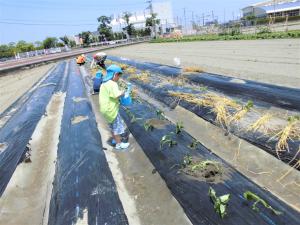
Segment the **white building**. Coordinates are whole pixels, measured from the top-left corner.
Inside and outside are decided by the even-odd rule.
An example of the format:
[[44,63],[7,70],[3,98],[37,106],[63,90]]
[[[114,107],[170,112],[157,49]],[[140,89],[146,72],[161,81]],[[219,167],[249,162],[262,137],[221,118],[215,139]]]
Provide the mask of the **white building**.
[[256,17],[262,17],[273,16],[275,15],[277,17],[289,15],[287,16],[299,16],[300,14],[300,0],[273,0],[271,1],[267,1],[254,4],[246,7],[242,9],[243,14],[243,18],[250,15],[254,15]]
[[[162,28],[162,32],[164,33],[168,32],[170,28],[174,28],[175,24],[173,18],[172,6],[170,1],[165,2],[153,3],[153,12],[157,14],[157,18],[160,20],[160,24],[157,28],[161,27]],[[146,8],[145,10],[136,12],[131,12],[132,16],[129,18],[129,22],[133,24],[136,29],[144,29],[145,27],[146,19],[150,17],[151,17],[150,9]],[[112,28],[114,32],[121,32],[123,27],[127,26],[125,21],[122,17],[122,15],[114,15],[112,20],[111,23]]]

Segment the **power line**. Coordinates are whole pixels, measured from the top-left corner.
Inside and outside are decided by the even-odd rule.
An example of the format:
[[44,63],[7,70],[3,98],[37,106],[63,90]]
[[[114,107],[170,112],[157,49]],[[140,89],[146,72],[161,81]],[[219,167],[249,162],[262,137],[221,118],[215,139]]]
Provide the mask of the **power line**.
[[[24,19],[7,18],[0,18],[0,21],[15,22],[33,22],[31,23],[39,22],[37,23],[41,22],[50,23],[56,23],[54,22],[61,23],[70,22],[74,22],[74,19],[70,20],[38,20]],[[97,21],[97,19],[93,19],[85,20],[80,19],[81,22],[86,22]]]
[[85,24],[71,24],[55,23],[28,23],[14,22],[0,21],[0,24],[5,24],[20,25],[37,26],[85,26],[96,25],[100,25],[95,23],[91,24],[93,23],[87,24],[89,23]]
[[17,8],[17,7],[34,9],[53,10],[80,10],[80,11],[84,9],[89,10],[97,10],[114,9],[122,7],[122,8],[126,7],[130,7],[137,6],[146,5],[143,3],[120,4],[112,5],[103,5],[102,3],[90,5],[79,5],[81,4],[65,5],[59,4],[59,5],[51,3],[49,4],[40,4],[42,3],[34,4],[29,4],[22,2],[24,3],[13,4],[5,2],[3,2],[2,4],[1,2],[1,7],[13,8]]

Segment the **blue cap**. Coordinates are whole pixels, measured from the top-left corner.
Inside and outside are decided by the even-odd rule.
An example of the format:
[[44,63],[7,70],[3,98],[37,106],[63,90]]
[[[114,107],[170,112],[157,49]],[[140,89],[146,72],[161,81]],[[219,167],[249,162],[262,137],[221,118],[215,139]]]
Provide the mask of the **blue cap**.
[[117,73],[123,73],[122,69],[118,66],[116,65],[112,65],[107,68],[107,73],[103,79],[103,82],[105,82],[109,80],[113,79],[113,78],[116,72]]

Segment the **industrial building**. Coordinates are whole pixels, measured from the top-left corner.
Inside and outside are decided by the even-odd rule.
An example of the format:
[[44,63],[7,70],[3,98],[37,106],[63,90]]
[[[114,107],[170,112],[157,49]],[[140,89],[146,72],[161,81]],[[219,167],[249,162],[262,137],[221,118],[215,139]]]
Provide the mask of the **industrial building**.
[[[151,5],[153,5],[153,11],[156,15],[157,13],[157,17],[160,21],[160,23],[159,27],[161,27],[162,32],[165,33],[169,31],[170,29],[175,27],[175,25],[173,17],[172,5],[170,1],[165,1],[167,2],[155,2]],[[151,17],[151,15],[149,7],[148,8],[135,12],[131,12],[132,16],[129,18],[129,22],[133,24],[136,29],[144,29],[145,27],[145,23],[147,18]],[[111,23],[112,28],[114,32],[118,32],[122,31],[122,28],[126,26],[126,22],[125,21],[122,17],[122,15],[114,15],[112,20]]]
[[243,15],[243,17],[245,17],[253,15],[256,17],[267,17],[271,16],[274,17],[279,17],[290,16],[288,17],[295,16],[300,16],[300,0],[273,0],[271,1],[267,1],[254,4],[253,4],[242,9]]

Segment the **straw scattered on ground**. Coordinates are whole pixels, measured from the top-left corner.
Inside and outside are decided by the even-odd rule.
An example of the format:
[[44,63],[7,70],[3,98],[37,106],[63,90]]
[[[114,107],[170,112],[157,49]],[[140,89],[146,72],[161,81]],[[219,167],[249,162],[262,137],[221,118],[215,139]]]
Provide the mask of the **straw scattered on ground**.
[[183,72],[187,73],[190,72],[196,72],[200,73],[205,71],[201,68],[196,66],[191,66],[189,67],[185,67],[183,68]]
[[243,118],[251,109],[253,107],[253,103],[252,101],[248,101],[247,104],[242,107],[242,109],[238,110],[230,119],[230,123],[233,122],[237,122]]
[[262,116],[247,128],[247,131],[257,132],[258,130],[263,129],[263,133],[267,133],[267,129],[266,125],[273,117],[274,116],[270,113],[266,113],[266,114]]
[[278,139],[278,141],[276,145],[276,149],[278,157],[279,157],[279,152],[289,151],[289,147],[288,142],[289,140],[293,141],[293,139],[299,139],[300,137],[300,124],[299,126],[300,117],[294,116],[288,118],[288,122],[286,126],[284,127],[271,138],[272,139]]
[[127,68],[125,71],[125,72],[129,74],[135,74],[136,72],[136,68],[132,67]]
[[131,76],[127,79],[132,80],[138,80],[144,83],[149,83],[150,81],[150,74],[145,72],[142,72],[144,73],[129,75]]
[[188,102],[199,106],[208,107],[212,108],[212,112],[215,113],[216,117],[216,121],[222,125],[223,127],[223,125],[227,126],[229,123],[231,118],[228,109],[231,108],[237,110],[239,110],[241,107],[237,102],[229,98],[222,96],[210,93],[205,94],[200,97],[202,98],[198,98],[195,94],[179,92],[174,92],[170,91],[169,94],[174,97],[184,100]]

